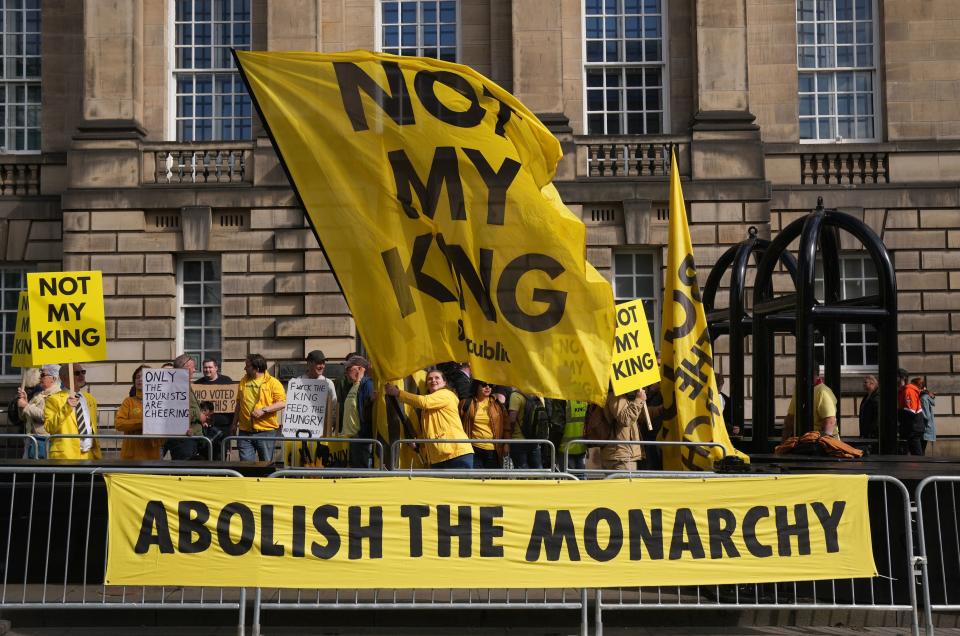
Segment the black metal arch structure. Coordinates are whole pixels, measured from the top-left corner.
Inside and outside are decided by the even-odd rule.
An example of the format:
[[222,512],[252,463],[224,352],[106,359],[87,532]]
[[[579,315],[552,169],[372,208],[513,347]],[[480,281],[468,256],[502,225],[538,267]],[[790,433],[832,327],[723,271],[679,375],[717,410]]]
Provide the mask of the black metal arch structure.
[[[854,217],[836,210],[823,208],[822,199],[818,199],[817,207],[813,212],[790,223],[769,245],[759,263],[754,287],[753,348],[753,452],[769,452],[769,435],[774,423],[774,365],[773,346],[775,333],[793,333],[796,338],[796,434],[810,430],[812,423],[813,374],[815,369],[814,338],[816,331],[824,335],[826,348],[826,384],[839,393],[842,356],[840,330],[843,324],[866,324],[874,326],[879,334],[879,365],[880,401],[879,448],[882,455],[896,452],[897,371],[897,306],[895,274],[889,254],[880,239],[869,226]],[[840,245],[838,233],[840,229],[847,231],[863,245],[874,264],[878,279],[879,294],[841,301],[839,259]],[[795,293],[778,296],[773,295],[772,278],[776,266],[792,241],[800,237]],[[824,278],[824,302],[819,302],[815,295],[815,268],[818,245],[821,253]]]
[[[744,338],[753,334],[753,319],[747,308],[746,275],[751,255],[758,263],[770,245],[770,241],[757,237],[757,228],[749,227],[747,239],[733,246],[725,252],[711,270],[704,289],[703,298],[709,332],[713,344],[722,335],[729,335],[730,367],[727,374],[729,378],[732,421],[726,425],[738,425],[743,431],[744,423],[744,357],[745,353]],[[726,309],[715,309],[716,295],[723,276],[729,267],[731,271],[728,305]],[[791,252],[781,252],[780,261],[793,279],[796,280],[797,263]]]

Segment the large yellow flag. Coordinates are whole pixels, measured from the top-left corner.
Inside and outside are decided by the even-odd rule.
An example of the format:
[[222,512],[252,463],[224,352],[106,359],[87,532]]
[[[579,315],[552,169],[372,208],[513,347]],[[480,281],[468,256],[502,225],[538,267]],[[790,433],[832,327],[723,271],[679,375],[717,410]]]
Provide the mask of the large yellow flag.
[[[735,454],[748,462],[748,457],[733,448],[725,427],[713,365],[713,352],[697,279],[695,263],[675,154],[671,155],[668,253],[662,317],[661,352],[662,367],[661,386],[664,402],[664,421],[658,437],[663,441],[714,442],[724,445],[727,455]],[[717,447],[663,447],[663,467],[667,470],[711,470],[714,461],[721,459],[723,452]]]
[[562,154],[559,143],[530,110],[503,89],[468,67],[436,60],[357,51],[340,54],[237,52],[238,62],[271,137],[342,288],[379,377],[403,377],[421,367],[447,360],[470,361],[474,375],[488,381],[513,385],[541,395],[603,402],[609,377],[614,323],[613,296],[609,285],[585,260],[585,225],[563,205],[551,181]]

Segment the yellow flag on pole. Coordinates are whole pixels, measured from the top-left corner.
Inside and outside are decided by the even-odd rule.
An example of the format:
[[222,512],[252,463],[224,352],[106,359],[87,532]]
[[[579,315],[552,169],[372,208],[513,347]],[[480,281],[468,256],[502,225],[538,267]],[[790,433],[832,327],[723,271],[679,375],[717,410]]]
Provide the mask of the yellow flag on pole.
[[562,202],[551,182],[562,153],[559,142],[532,112],[502,88],[468,67],[432,59],[396,56],[359,51],[336,54],[237,51],[237,60],[277,151],[340,284],[379,378],[397,378],[434,363],[450,360],[470,362],[474,375],[487,381],[517,386],[540,395],[603,402],[610,374],[614,309],[610,284],[585,261],[585,226]]
[[[669,203],[669,226],[668,249],[662,318],[661,357],[662,364],[661,387],[664,403],[664,421],[658,437],[663,441],[712,442],[721,444],[728,455],[736,455],[749,462],[746,455],[734,449],[726,430],[713,365],[713,352],[697,279],[695,263],[675,154],[672,151]],[[713,462],[722,458],[724,453],[719,447],[662,447],[664,470],[711,470]]]

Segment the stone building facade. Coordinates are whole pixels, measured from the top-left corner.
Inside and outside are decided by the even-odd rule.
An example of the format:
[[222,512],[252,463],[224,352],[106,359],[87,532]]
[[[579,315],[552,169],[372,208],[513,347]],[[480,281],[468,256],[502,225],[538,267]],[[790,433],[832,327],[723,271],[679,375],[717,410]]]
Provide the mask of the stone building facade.
[[[701,283],[719,256],[754,227],[766,238],[815,205],[817,198],[861,218],[880,235],[893,255],[899,287],[901,364],[938,390],[939,453],[960,435],[960,20],[952,0],[428,0],[392,0],[26,0],[4,27],[23,47],[2,57],[7,70],[4,142],[0,162],[0,255],[6,349],[0,374],[12,387],[18,373],[8,363],[16,294],[25,271],[98,269],[104,273],[109,361],[90,366],[89,381],[102,404],[119,404],[135,366],[168,360],[181,351],[222,358],[225,373],[240,376],[244,354],[258,351],[274,362],[297,361],[315,347],[338,359],[358,346],[350,312],[232,67],[228,47],[332,52],[359,49],[435,55],[470,65],[513,92],[553,130],[567,151],[556,178],[560,193],[588,227],[587,258],[612,281],[618,299],[646,297],[652,326],[658,329],[667,218],[667,159],[671,145],[677,149]],[[854,432],[859,380],[876,363],[875,335],[858,329],[845,339],[844,430]],[[869,292],[871,276],[854,244],[844,241],[844,278],[849,294]],[[781,415],[792,390],[793,342],[781,336],[775,370]],[[718,343],[719,368],[727,364],[723,337]]]

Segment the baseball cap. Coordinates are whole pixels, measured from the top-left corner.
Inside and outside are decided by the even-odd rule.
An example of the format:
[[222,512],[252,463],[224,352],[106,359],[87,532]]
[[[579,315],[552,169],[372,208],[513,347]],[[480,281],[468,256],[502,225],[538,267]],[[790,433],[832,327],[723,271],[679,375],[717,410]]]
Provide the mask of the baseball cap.
[[325,363],[326,359],[325,354],[320,350],[314,350],[307,353],[306,360],[311,363]]

